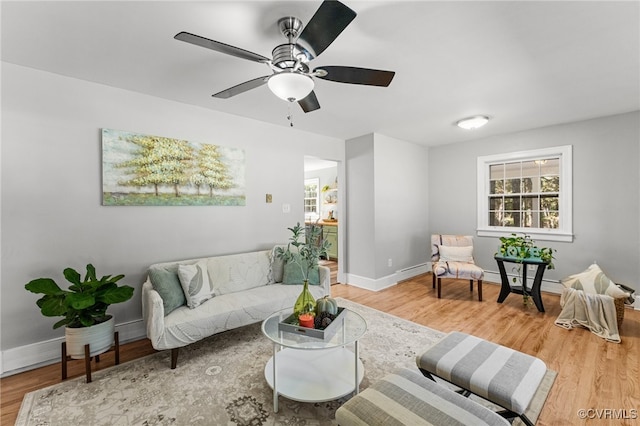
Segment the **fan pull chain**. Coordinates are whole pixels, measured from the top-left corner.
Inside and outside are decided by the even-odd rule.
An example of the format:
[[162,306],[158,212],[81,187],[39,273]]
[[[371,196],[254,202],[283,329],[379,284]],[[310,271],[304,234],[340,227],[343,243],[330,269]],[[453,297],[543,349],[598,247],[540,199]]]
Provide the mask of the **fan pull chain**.
[[293,117],[291,109],[291,106],[292,102],[289,102],[288,105],[288,112],[287,119],[289,122],[290,127],[293,127]]

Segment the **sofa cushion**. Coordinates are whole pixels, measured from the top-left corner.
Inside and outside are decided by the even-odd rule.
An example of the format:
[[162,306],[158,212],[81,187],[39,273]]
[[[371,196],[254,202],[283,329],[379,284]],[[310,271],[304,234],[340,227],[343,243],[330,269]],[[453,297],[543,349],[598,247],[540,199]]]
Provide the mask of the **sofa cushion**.
[[207,273],[207,262],[203,260],[193,264],[180,264],[178,267],[178,275],[188,305],[191,309],[195,308],[210,298],[214,297],[214,290]]
[[278,257],[276,251],[278,247],[287,247],[283,245],[277,245],[273,247],[270,253],[270,261],[269,280],[269,284],[277,283],[281,283],[283,279],[284,269],[284,260]]
[[208,274],[214,289],[216,296],[245,290],[265,285],[269,283],[269,273],[271,260],[269,255],[270,250],[207,258],[207,265]]
[[[287,308],[292,308],[297,298],[302,290],[302,286],[295,286],[279,284],[274,284],[270,286],[261,286],[240,292],[218,295],[205,302],[196,309],[190,309],[186,306],[178,308],[169,316],[165,317],[163,334],[155,341],[154,347],[159,350],[184,346],[220,332],[262,321],[276,311]],[[316,299],[326,295],[325,290],[322,286],[314,286],[309,289]]]
[[148,273],[153,289],[158,292],[163,301],[164,313],[165,316],[177,308],[186,304],[186,298],[177,274],[178,268],[178,264],[164,266],[154,265],[150,267]]
[[[284,264],[284,267],[282,283],[287,285],[296,284],[302,284],[304,279],[303,271],[308,273],[308,283],[311,285],[320,285],[319,274],[318,267],[312,268],[309,272],[306,262],[297,263],[295,260]],[[295,254],[296,258],[299,259],[299,255]]]

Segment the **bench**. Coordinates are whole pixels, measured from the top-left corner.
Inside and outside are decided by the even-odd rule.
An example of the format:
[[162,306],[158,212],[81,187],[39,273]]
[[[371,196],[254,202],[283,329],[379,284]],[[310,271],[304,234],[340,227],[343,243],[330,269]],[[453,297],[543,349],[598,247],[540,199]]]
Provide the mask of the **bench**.
[[510,425],[507,420],[489,409],[442,386],[425,377],[416,370],[400,369],[386,376],[368,388],[351,398],[336,411],[336,420],[340,426],[368,426],[377,425],[392,426],[409,425],[413,426],[428,425],[444,426],[449,425],[500,426]]
[[519,417],[528,426],[534,426],[525,413],[547,370],[545,363],[537,358],[465,333],[451,332],[417,357],[416,363],[425,376],[432,379],[436,376],[462,389],[465,397],[472,393],[505,409],[498,413],[507,418]]

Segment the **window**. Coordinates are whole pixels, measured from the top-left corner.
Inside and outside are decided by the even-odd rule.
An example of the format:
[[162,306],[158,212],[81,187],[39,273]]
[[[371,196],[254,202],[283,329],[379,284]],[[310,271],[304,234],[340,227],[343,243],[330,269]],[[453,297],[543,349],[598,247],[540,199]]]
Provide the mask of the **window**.
[[478,236],[501,236],[513,233],[527,233],[535,239],[562,241],[572,241],[572,183],[571,179],[572,151],[571,145],[552,148],[478,157]]
[[319,178],[311,178],[304,181],[305,186],[304,205],[305,219],[313,220],[317,220],[319,217]]

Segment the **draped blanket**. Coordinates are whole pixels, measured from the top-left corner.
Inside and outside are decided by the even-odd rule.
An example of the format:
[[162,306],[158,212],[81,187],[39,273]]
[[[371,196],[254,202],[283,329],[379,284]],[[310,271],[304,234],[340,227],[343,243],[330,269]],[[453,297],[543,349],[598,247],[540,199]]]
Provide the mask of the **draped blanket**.
[[614,299],[607,295],[586,293],[581,290],[577,290],[573,288],[567,288],[563,290],[560,302],[562,310],[554,324],[567,329],[571,329],[575,326],[581,326],[587,328],[593,333],[611,342],[620,343],[621,340],[619,334]]

